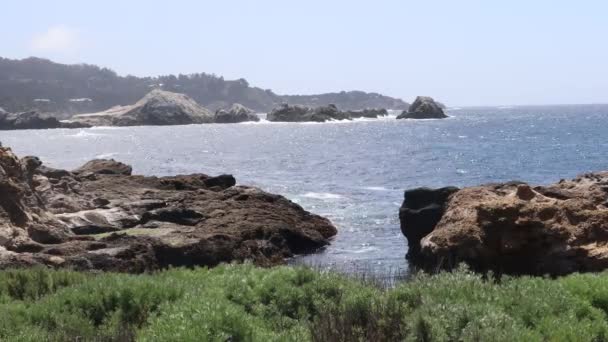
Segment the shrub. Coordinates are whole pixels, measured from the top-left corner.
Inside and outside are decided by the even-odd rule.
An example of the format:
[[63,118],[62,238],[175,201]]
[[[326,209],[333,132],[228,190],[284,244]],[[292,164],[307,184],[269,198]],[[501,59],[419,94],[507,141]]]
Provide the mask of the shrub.
[[213,269],[174,269],[148,275],[94,274],[38,269],[0,272],[0,341],[167,341],[455,341],[514,341],[608,341],[608,274],[579,274],[556,279],[525,277],[513,278],[503,277],[499,282],[485,279],[464,269],[455,272],[432,275],[419,274],[393,288],[386,289],[340,275],[312,270],[304,267],[282,267],[263,269],[247,265],[222,265]]

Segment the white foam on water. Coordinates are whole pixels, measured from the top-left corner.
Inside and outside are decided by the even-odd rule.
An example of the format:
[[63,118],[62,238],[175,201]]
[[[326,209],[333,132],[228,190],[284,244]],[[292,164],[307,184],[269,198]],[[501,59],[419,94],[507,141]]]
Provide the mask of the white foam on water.
[[332,200],[341,199],[344,197],[338,194],[337,194],[321,192],[308,192],[304,194],[303,193],[302,197],[324,200]]
[[119,153],[103,153],[95,156],[96,159],[109,159],[117,155]]
[[81,138],[91,137],[100,136],[104,136],[105,134],[96,133],[92,133],[88,131],[84,130],[80,130],[78,133],[70,135],[68,135],[68,137]]
[[364,187],[364,189],[374,191],[388,191],[390,190],[386,188],[381,186],[370,186],[368,187]]

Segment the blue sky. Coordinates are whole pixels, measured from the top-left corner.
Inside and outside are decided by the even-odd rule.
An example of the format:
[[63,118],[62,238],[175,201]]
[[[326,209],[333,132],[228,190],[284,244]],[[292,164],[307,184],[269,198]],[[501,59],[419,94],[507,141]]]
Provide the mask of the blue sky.
[[89,63],[109,67],[121,74],[146,75],[201,72],[215,73],[229,79],[245,77],[251,84],[283,94],[305,94],[356,89],[378,92],[411,101],[417,95],[430,95],[450,105],[556,104],[561,103],[608,103],[608,1],[515,0],[507,1],[407,1],[403,0],[347,1],[314,0],[302,1],[231,0],[115,1],[22,0],[3,3],[0,24],[1,56],[11,58],[37,56],[68,63]]

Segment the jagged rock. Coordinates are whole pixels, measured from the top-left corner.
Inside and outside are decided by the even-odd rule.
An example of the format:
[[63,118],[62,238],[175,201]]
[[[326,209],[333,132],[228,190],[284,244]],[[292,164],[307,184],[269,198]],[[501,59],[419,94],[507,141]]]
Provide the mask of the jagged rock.
[[[411,243],[410,248],[415,251],[410,260],[421,267],[429,269],[445,268],[450,269],[460,262],[466,262],[475,269],[482,271],[491,270],[499,273],[540,275],[544,274],[559,275],[575,272],[600,271],[608,268],[608,202],[608,171],[583,175],[569,181],[564,180],[552,185],[534,187],[521,182],[513,182],[464,188],[457,191],[427,190],[427,194],[442,194],[432,199],[411,203],[407,196],[401,211],[403,232]],[[429,202],[434,209],[425,219],[423,210],[416,215],[419,206],[425,207]],[[414,241],[426,233],[417,246]]]
[[351,119],[348,113],[340,111],[335,105],[331,105],[312,108],[301,106],[292,106],[284,104],[279,107],[272,110],[267,116],[267,121],[282,122],[323,122],[331,120],[338,120]]
[[385,109],[362,109],[364,110],[360,110],[348,111],[347,114],[352,118],[377,118],[381,116],[387,116],[389,112]]
[[93,126],[131,126],[154,125],[178,125],[212,123],[214,119],[213,114],[186,95],[156,89],[147,94],[146,96],[133,105],[114,107],[103,112],[90,114],[82,114],[74,116],[69,122],[74,123],[81,123]]
[[430,97],[422,96],[418,96],[414,102],[412,103],[407,111],[403,111],[396,119],[423,119],[446,118],[447,116],[444,112],[441,106]]
[[402,232],[408,241],[408,248],[407,259],[418,259],[420,252],[420,240],[424,237],[431,233],[443,215],[445,210],[445,206],[450,195],[457,191],[459,188],[451,187],[439,188],[441,189],[419,188],[406,191],[404,195],[405,199],[400,209],[399,214]]
[[235,178],[227,174],[215,177],[199,174],[168,177],[131,176],[131,166],[108,160],[93,161],[72,172],[45,168],[36,157],[28,157],[20,160],[7,148],[0,148],[0,269],[41,265],[55,268],[64,267],[80,270],[95,270],[141,272],[172,266],[213,266],[223,262],[251,260],[260,265],[274,265],[297,253],[311,253],[328,244],[330,238],[336,234],[336,228],[326,219],[308,212],[282,196],[270,194],[256,188],[235,185]]
[[219,123],[235,123],[251,121],[258,122],[260,119],[257,114],[252,110],[246,107],[239,104],[233,104],[230,108],[226,109],[221,109],[215,112],[214,122]]

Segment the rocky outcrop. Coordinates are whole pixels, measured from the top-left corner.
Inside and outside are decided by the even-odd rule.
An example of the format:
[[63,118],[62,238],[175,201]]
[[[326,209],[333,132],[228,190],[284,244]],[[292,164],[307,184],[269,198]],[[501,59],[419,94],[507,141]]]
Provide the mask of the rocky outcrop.
[[349,111],[346,113],[352,118],[377,118],[383,116],[387,116],[389,112],[385,109],[369,109],[368,107],[368,109]]
[[447,116],[444,112],[441,105],[433,100],[431,97],[422,96],[418,96],[414,102],[409,107],[408,111],[403,111],[396,119],[429,119],[446,118]]
[[67,128],[84,128],[89,126],[85,124],[75,123],[65,123],[58,120],[56,118],[43,115],[38,112],[34,111],[18,113],[14,113],[12,114],[5,111],[0,108],[0,130],[10,130],[33,129],[44,129]]
[[333,120],[340,120],[351,119],[350,115],[346,112],[341,111],[334,105],[323,106],[314,108],[296,105],[292,106],[284,104],[279,107],[272,110],[267,116],[267,121],[282,122],[323,122]]
[[214,118],[213,114],[186,95],[182,94],[164,91],[156,89],[147,94],[146,96],[133,105],[114,107],[106,111],[98,113],[76,115],[69,122],[81,123],[93,126],[134,126],[157,125],[180,125],[209,123],[213,122]]
[[458,190],[458,188],[452,187],[439,188],[441,189],[419,188],[405,191],[405,199],[403,204],[400,209],[399,214],[402,232],[408,241],[408,248],[407,259],[414,260],[420,256],[420,240],[431,233],[443,215],[449,196]]
[[486,185],[461,189],[419,190],[413,197],[411,192],[406,192],[406,198],[400,212],[402,230],[410,244],[408,257],[413,263],[428,269],[450,268],[461,262],[467,263],[476,270],[510,274],[559,275],[575,272],[599,271],[608,269],[608,172],[584,174],[574,179],[547,186],[533,186],[519,182]]
[[270,194],[256,188],[236,185],[234,177],[227,175],[212,177],[203,174],[183,175],[168,177],[148,177],[131,175],[131,168],[121,163],[109,160],[97,160],[73,171],[60,170],[46,167],[35,157],[18,158],[7,148],[0,147],[0,268],[42,265],[58,268],[63,267],[85,270],[140,272],[172,266],[213,266],[223,262],[250,260],[261,265],[274,265],[295,254],[314,252],[327,244],[336,231],[335,227],[326,219],[308,212],[282,196]]
[[233,104],[230,108],[226,109],[221,109],[216,112],[214,118],[214,122],[219,123],[236,123],[252,121],[256,122],[260,120],[257,114],[252,110],[246,107],[239,104]]

